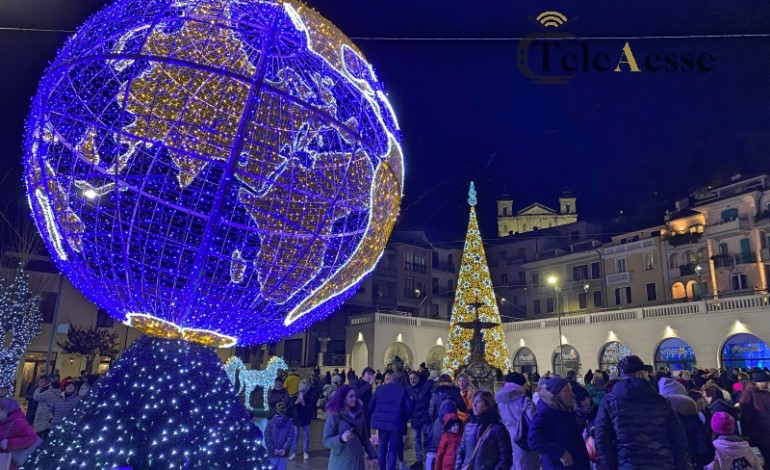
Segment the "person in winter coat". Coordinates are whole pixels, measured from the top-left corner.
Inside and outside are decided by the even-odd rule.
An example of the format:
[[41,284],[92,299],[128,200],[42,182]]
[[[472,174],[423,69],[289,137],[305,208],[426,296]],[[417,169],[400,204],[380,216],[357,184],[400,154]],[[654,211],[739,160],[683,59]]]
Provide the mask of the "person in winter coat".
[[[27,421],[16,400],[8,398],[2,398],[0,401],[0,452],[6,452],[27,449],[35,444],[38,438],[32,427]],[[13,470],[19,469],[12,460],[9,468]]]
[[310,459],[309,450],[309,429],[313,419],[316,401],[315,395],[313,396],[308,383],[303,380],[298,385],[298,392],[296,398],[290,403],[289,412],[294,429],[294,437],[291,449],[291,454],[288,460],[295,460],[298,449],[298,441],[300,432],[302,432],[303,438],[303,456],[304,460]]
[[341,386],[331,398],[326,409],[328,416],[324,426],[323,437],[324,447],[330,450],[328,470],[366,470],[365,453],[375,466],[378,462],[376,452],[370,441],[370,432],[365,419],[365,415],[361,401],[357,398],[355,390],[349,386]]
[[707,403],[708,404],[706,417],[708,423],[713,414],[720,411],[726,412],[732,416],[737,421],[740,416],[740,410],[724,398],[724,391],[719,386],[714,383],[708,383],[702,387],[703,396]]
[[268,391],[268,419],[271,419],[275,415],[277,403],[283,403],[288,409],[289,401],[289,394],[283,385],[284,381],[280,376],[275,378],[274,383],[274,387]]
[[392,380],[393,373],[386,372],[384,378],[385,383],[377,388],[369,405],[369,410],[371,417],[371,428],[378,430],[378,459],[387,470],[395,470],[397,460],[401,452],[408,419],[411,415],[413,410],[412,403],[404,387]]
[[51,427],[55,427],[62,422],[79,401],[80,396],[76,391],[75,383],[71,381],[67,381],[63,385],[61,390],[52,388],[44,392],[36,390],[33,396],[36,401],[41,402],[45,402],[50,413],[51,417]]
[[287,456],[292,449],[292,445],[295,437],[293,424],[286,414],[287,408],[283,402],[278,402],[275,407],[275,413],[269,420],[264,433],[264,439],[268,457],[276,470],[285,470],[287,466]]
[[351,384],[356,391],[358,399],[362,401],[365,412],[366,411],[373,395],[373,388],[375,372],[372,368],[366,367],[363,371],[360,378]]
[[648,372],[644,370],[644,364],[638,356],[631,355],[622,359],[619,365],[622,377],[613,387],[612,392],[607,394],[600,405],[595,424],[595,443],[602,464],[609,470],[621,469],[626,470],[691,470],[692,466],[688,451],[688,443],[680,421],[669,402],[654,390],[648,380]]
[[464,406],[464,402],[460,396],[459,391],[453,384],[450,375],[445,374],[440,376],[437,384],[432,395],[429,407],[429,416],[432,423],[430,431],[430,437],[427,444],[426,461],[425,467],[430,470],[433,466],[434,461],[437,453],[439,443],[444,431],[443,424],[446,415],[452,413],[456,415],[458,410],[458,403]]
[[472,404],[472,398],[476,390],[471,386],[470,381],[465,374],[459,374],[456,379],[457,386],[459,387],[460,394],[465,404],[465,408],[468,412],[461,410],[458,413],[458,417],[462,420],[464,424],[467,423]]
[[46,439],[50,429],[51,415],[47,404],[44,399],[39,401],[35,399],[35,395],[41,396],[46,392],[51,389],[51,385],[47,376],[43,375],[38,379],[36,388],[33,392],[33,400],[37,405],[32,425],[36,433],[44,440]]
[[406,389],[413,406],[413,409],[410,420],[413,436],[416,461],[410,468],[412,470],[423,470],[423,451],[427,446],[428,435],[430,432],[430,425],[429,408],[432,392],[431,383],[422,375],[416,371],[409,372],[409,384]]
[[573,386],[573,392],[575,404],[575,417],[582,436],[587,436],[593,426],[599,408],[593,402],[587,390],[582,387],[576,388]]
[[658,384],[659,393],[667,399],[678,416],[688,441],[689,452],[694,468],[701,469],[714,459],[714,448],[711,442],[707,427],[703,425],[699,416],[697,404],[687,394],[685,387],[680,381],[669,378],[661,378]]
[[456,413],[447,413],[444,418],[444,422],[443,426],[444,430],[438,445],[435,463],[433,470],[454,470],[457,451],[461,442],[463,425],[461,420],[457,417]]
[[515,372],[505,376],[505,384],[495,395],[502,421],[512,439],[511,445],[513,454],[513,463],[512,470],[539,470],[540,466],[539,454],[535,451],[523,449],[512,441],[524,415],[530,424],[533,420],[535,413],[535,406],[532,400],[526,396],[525,384],[527,379],[521,374]]
[[586,447],[574,414],[574,398],[571,385],[562,377],[553,377],[547,381],[545,387],[540,389],[540,399],[537,405],[535,415],[529,429],[528,442],[530,448],[540,454],[540,458],[543,469],[547,470],[568,468],[574,470],[588,470],[590,465]]
[[725,412],[717,412],[712,416],[711,423],[711,428],[716,436],[713,442],[716,449],[715,460],[704,468],[707,470],[759,469],[763,469],[761,463],[748,444],[739,437],[735,435],[735,420],[731,415]]
[[477,391],[472,397],[472,413],[463,433],[455,460],[455,470],[470,468],[474,470],[509,470],[512,465],[512,458],[511,439],[505,426],[501,421],[497,406],[491,393],[487,391]]
[[752,446],[759,448],[766,465],[770,466],[770,376],[765,372],[756,372],[752,374],[753,382],[748,384],[742,393],[740,402],[741,414],[741,424],[744,435]]

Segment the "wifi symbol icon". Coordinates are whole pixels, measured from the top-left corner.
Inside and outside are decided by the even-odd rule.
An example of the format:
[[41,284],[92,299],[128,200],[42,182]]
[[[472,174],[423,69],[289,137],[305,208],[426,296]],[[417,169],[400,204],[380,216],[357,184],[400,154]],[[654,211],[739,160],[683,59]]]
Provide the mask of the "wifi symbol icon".
[[553,28],[555,29],[567,22],[567,17],[561,13],[557,11],[544,11],[538,15],[536,19],[543,27],[548,28]]

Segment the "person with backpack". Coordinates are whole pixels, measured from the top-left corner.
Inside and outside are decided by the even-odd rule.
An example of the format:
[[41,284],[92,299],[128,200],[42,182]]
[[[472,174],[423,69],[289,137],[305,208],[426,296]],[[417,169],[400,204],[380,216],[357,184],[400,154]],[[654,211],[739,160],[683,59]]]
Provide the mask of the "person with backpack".
[[535,416],[535,406],[533,401],[527,397],[525,388],[526,378],[521,374],[514,372],[505,376],[505,383],[495,396],[503,423],[506,427],[511,437],[513,454],[513,463],[512,470],[540,470],[540,459],[538,453],[529,449],[527,442],[528,428]]
[[405,388],[398,383],[392,380],[393,374],[389,370],[384,377],[385,383],[377,388],[370,402],[369,407],[371,428],[378,430],[378,459],[381,465],[388,470],[394,470],[403,448],[403,440],[407,427],[407,421],[413,412],[413,406]]

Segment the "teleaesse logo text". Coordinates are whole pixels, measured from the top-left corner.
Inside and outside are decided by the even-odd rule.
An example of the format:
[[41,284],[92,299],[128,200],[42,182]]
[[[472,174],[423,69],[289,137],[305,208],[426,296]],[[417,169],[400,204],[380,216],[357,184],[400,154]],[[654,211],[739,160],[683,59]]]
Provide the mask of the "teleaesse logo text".
[[633,73],[707,73],[714,69],[715,58],[710,52],[692,52],[656,51],[643,53],[635,51],[631,41],[613,41],[611,45],[601,40],[601,47],[595,43],[579,39],[574,35],[557,30],[569,22],[560,12],[547,11],[540,14],[536,20],[545,28],[544,32],[530,34],[520,41],[517,48],[517,65],[522,74],[539,84],[566,84],[580,73],[594,72]]

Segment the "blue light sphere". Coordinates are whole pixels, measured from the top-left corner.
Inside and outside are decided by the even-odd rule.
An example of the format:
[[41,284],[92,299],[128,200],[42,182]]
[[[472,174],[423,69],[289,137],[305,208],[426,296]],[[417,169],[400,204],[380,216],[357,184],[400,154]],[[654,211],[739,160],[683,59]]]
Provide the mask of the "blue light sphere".
[[395,223],[403,184],[403,164],[397,120],[373,70],[358,48],[330,22],[299,2],[280,0],[119,0],[89,19],[66,44],[43,76],[28,120],[25,147],[25,177],[32,213],[53,257],[73,284],[114,317],[151,334],[218,346],[245,345],[273,341],[301,330],[325,316],[356,291],[359,281],[375,267]]

